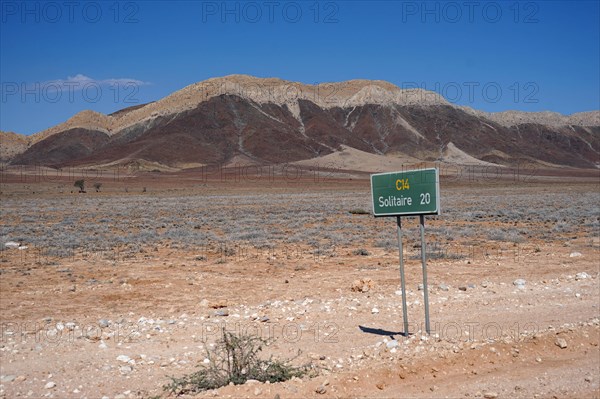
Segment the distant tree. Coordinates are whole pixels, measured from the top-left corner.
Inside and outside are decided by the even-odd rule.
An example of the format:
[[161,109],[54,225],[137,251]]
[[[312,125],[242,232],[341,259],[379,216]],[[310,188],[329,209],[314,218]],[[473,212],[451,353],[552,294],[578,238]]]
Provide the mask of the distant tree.
[[94,182],[94,187],[97,193],[98,192],[99,192],[102,185],[102,183],[100,183],[96,182],[95,184]]
[[80,179],[80,180],[75,181],[74,186],[79,188],[79,192],[81,193],[85,193],[85,189],[84,191],[85,185],[84,187],[85,182],[84,179]]

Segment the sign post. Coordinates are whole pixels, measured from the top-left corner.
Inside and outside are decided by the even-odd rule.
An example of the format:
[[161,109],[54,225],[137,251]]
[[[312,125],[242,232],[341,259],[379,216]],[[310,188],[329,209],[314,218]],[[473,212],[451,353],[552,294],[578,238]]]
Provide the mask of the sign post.
[[403,251],[402,234],[401,225],[401,217],[397,215],[397,229],[399,248],[400,269],[400,273],[402,296],[402,307],[403,313],[404,331],[405,335],[408,335],[408,319],[406,298],[405,294],[406,290],[405,283],[405,275],[404,270]]
[[435,168],[376,174],[371,175],[371,189],[373,205],[373,216],[378,217],[384,217],[395,216],[397,220],[397,229],[399,248],[400,272],[404,329],[404,333],[408,336],[408,320],[406,298],[406,289],[404,268],[401,220],[401,216],[419,216],[420,222],[421,250],[426,331],[430,334],[429,306],[428,295],[426,260],[425,225],[425,215],[440,215],[439,171]]

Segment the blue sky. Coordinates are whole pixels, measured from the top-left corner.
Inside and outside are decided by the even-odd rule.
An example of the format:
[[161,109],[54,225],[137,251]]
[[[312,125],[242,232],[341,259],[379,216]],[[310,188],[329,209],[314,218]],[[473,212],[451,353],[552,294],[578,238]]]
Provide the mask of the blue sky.
[[0,0],[0,51],[0,130],[31,134],[59,123],[85,108],[108,114],[125,107],[159,99],[192,83],[212,77],[238,73],[266,77],[275,77],[312,84],[361,78],[387,80],[401,87],[420,87],[441,93],[452,102],[487,111],[519,110],[530,111],[550,110],[566,114],[600,109],[600,14],[598,1],[459,1],[441,2],[399,1],[395,2],[321,1],[222,2],[216,1],[165,2],[157,1],[52,2],[36,1],[26,2]]

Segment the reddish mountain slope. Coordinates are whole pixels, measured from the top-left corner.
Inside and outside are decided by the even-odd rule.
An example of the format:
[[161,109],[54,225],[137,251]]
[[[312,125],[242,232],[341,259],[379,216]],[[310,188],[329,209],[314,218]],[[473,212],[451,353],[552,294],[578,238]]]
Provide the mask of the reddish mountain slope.
[[[343,145],[374,154],[403,154],[423,160],[439,160],[449,151],[492,163],[513,164],[524,160],[580,168],[594,168],[600,166],[600,123],[597,112],[578,114],[568,117],[553,113],[528,114],[513,112],[490,114],[451,105],[434,93],[402,90],[386,82],[353,81],[334,84],[326,96],[319,96],[314,86],[298,85],[290,98],[289,81],[235,76],[202,82],[185,88],[157,102],[127,108],[109,115],[86,111],[78,114],[65,123],[34,135],[25,151],[5,151],[11,164],[38,164],[51,166],[76,165],[92,165],[143,160],[179,167],[189,164],[205,164],[226,163],[238,155],[263,163],[293,162],[326,155],[339,150]],[[271,86],[252,91],[247,89],[258,83]]]

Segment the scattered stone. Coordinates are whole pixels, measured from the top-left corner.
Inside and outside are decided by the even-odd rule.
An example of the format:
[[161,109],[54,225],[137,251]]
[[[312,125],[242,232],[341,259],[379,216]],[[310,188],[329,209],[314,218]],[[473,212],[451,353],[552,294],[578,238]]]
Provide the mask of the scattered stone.
[[99,327],[101,328],[105,328],[109,327],[109,321],[105,319],[100,319],[98,323]]
[[519,278],[521,279],[515,279],[517,280],[513,281],[513,285],[520,289],[524,289],[526,284],[526,280]]
[[267,316],[263,316],[258,320],[261,322],[267,322],[271,319]]
[[258,387],[256,387],[254,391],[254,395],[257,396],[261,395],[262,394],[262,390]]
[[327,391],[326,387],[322,385],[321,385],[317,387],[315,391],[318,394],[325,394]]
[[15,380],[16,378],[16,376],[14,375],[5,375],[1,377],[0,378],[0,382],[5,383],[11,382]]
[[124,366],[121,366],[119,370],[121,374],[125,375],[130,374],[133,370],[134,369],[130,366],[128,365]]
[[204,307],[208,307],[209,305],[209,301],[206,299],[202,299],[204,300],[200,301],[200,306]]
[[498,393],[493,391],[487,391],[483,393],[483,397],[487,399],[494,399],[498,397]]
[[379,309],[375,307],[373,308],[372,309],[372,314],[377,314],[379,313]]
[[590,278],[590,275],[585,272],[579,272],[581,273],[577,273],[575,277],[576,280],[581,280]]
[[229,314],[228,310],[224,309],[218,309],[220,310],[216,310],[215,313],[216,316],[220,316],[224,317],[229,316]]
[[449,289],[448,285],[444,284],[441,284],[437,287],[442,291],[448,291]]
[[56,387],[56,383],[55,383],[51,381],[49,382],[45,385],[45,389],[52,389]]
[[375,286],[374,281],[368,278],[364,278],[366,279],[360,279],[354,280],[351,287],[351,291],[356,292],[368,292]]
[[386,347],[389,349],[395,348],[399,346],[399,344],[397,340],[392,340],[386,343]]
[[483,281],[481,284],[481,285],[483,288],[487,288],[490,284],[491,283],[487,281]]
[[12,249],[17,248],[21,245],[20,244],[16,242],[12,241],[9,241],[5,243],[5,247]]
[[467,291],[467,286],[460,286],[457,288],[461,291]]
[[119,355],[116,360],[124,363],[128,363],[131,359],[129,356],[125,355]]
[[421,291],[424,289],[424,285],[421,283],[420,285],[419,283],[417,288],[420,292]]
[[592,382],[592,378],[588,377],[585,377],[584,381],[589,383]]
[[556,337],[555,345],[562,349],[568,348],[567,347],[567,342],[564,338],[558,337],[557,339]]
[[574,252],[570,253],[569,257],[573,258],[574,257],[580,257],[583,255],[579,252]]

